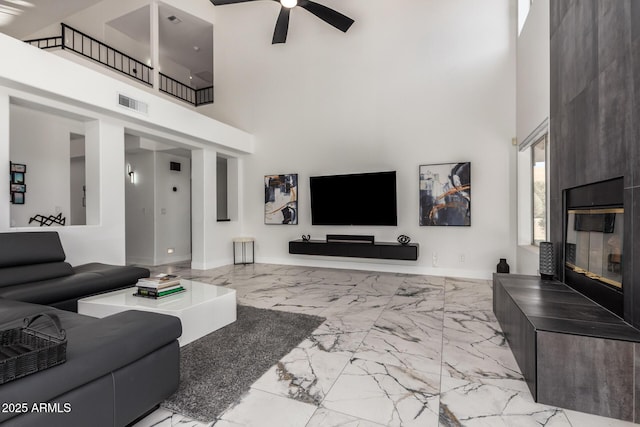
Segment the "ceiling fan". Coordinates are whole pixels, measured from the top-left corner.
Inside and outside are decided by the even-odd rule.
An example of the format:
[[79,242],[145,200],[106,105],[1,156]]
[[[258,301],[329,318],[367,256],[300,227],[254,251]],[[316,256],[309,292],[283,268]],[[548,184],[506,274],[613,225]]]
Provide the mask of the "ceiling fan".
[[[281,4],[281,9],[277,19],[272,41],[272,44],[285,43],[287,37],[289,22],[289,17],[291,9],[297,6],[301,7],[327,23],[340,30],[345,33],[354,22],[354,20],[330,8],[310,0],[272,0]],[[209,0],[216,6],[253,1],[258,0]]]

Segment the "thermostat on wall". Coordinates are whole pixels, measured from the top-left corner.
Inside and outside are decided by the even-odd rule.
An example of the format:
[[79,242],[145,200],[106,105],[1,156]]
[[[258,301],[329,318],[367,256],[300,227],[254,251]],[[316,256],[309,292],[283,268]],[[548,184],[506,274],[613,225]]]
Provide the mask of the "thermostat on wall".
[[170,162],[170,170],[175,171],[181,171],[181,163],[177,162]]

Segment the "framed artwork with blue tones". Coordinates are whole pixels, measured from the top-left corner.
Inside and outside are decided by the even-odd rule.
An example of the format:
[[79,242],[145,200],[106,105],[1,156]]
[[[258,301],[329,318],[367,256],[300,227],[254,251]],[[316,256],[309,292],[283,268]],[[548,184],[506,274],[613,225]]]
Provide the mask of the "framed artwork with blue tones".
[[471,183],[470,162],[464,163],[450,163],[423,165],[419,166],[419,193],[420,197],[419,204],[419,226],[471,226]]

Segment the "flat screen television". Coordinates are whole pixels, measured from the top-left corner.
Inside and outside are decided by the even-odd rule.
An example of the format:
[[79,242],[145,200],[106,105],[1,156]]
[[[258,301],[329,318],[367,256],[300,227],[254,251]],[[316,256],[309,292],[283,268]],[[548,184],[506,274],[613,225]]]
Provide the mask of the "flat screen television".
[[397,226],[396,171],[382,172],[310,177],[310,188],[312,225],[322,225]]

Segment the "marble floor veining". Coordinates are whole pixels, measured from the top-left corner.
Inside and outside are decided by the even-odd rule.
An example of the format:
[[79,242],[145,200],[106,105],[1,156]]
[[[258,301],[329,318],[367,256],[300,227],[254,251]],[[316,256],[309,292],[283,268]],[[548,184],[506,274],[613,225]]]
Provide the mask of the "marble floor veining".
[[246,393],[212,423],[206,424],[160,409],[138,423],[136,427],[206,426],[225,427],[253,426],[260,427],[290,427],[471,426],[518,426],[621,427],[635,424],[552,407],[534,402],[492,311],[491,281],[389,273],[261,264],[230,266],[209,270],[190,270],[188,262],[154,268],[152,273],[169,272],[188,278],[235,289],[239,304],[322,316],[327,320],[306,339],[257,380]]

